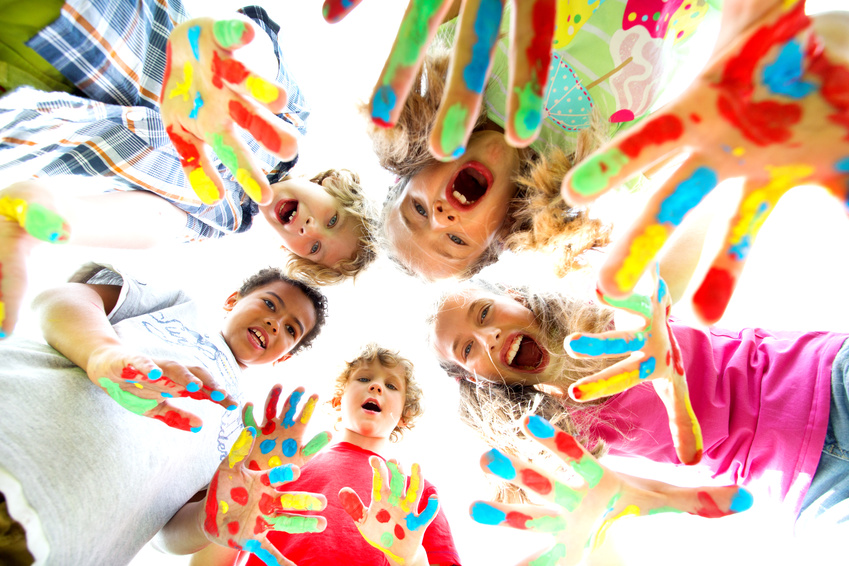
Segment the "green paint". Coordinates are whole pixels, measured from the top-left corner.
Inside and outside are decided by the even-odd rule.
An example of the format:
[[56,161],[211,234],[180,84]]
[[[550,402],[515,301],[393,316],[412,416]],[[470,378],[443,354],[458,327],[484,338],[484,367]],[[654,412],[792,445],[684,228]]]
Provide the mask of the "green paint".
[[274,517],[262,515],[266,521],[274,526],[274,530],[282,531],[288,533],[295,534],[319,532],[318,527],[318,521],[317,517],[312,516],[290,515],[286,515]]
[[323,431],[310,440],[310,442],[303,447],[302,452],[303,456],[311,456],[319,451],[329,443],[330,439],[329,432]]
[[555,482],[555,495],[554,502],[571,512],[575,510],[580,504],[584,498],[584,494],[576,491],[560,482]]
[[567,522],[565,517],[560,516],[556,517],[547,516],[543,516],[538,518],[526,521],[525,526],[529,529],[541,533],[555,533],[563,531],[567,528]]
[[564,543],[557,543],[551,550],[529,563],[529,566],[556,566],[560,560],[566,556],[566,551]]
[[222,47],[229,48],[233,46],[242,44],[246,26],[245,22],[237,19],[225,20],[216,21],[213,25],[213,33],[216,40]]
[[405,484],[405,477],[394,462],[388,462],[388,466],[390,470],[390,492],[389,503],[393,506],[398,506],[400,498],[402,497]]
[[384,532],[380,538],[380,543],[383,547],[387,548],[391,547],[394,541],[394,538],[392,534],[388,532]]
[[604,295],[604,300],[611,306],[626,309],[630,311],[638,313],[650,320],[652,317],[652,302],[650,297],[636,294],[632,294],[625,298],[621,299],[614,298]]
[[518,97],[518,104],[513,122],[514,128],[518,136],[525,140],[529,139],[535,136],[540,126],[542,117],[541,110],[543,103],[542,99],[538,92],[539,88],[535,81],[529,81],[522,89],[516,88],[515,91]]
[[443,153],[448,156],[455,158],[454,154],[458,148],[462,147],[464,143],[466,122],[468,115],[468,109],[459,103],[456,103],[449,108],[446,113],[442,125],[442,130],[440,142]]
[[158,401],[147,399],[143,399],[131,393],[122,390],[118,384],[104,377],[99,379],[98,382],[103,389],[120,405],[126,409],[141,416],[158,405]]
[[577,461],[570,462],[571,467],[587,482],[590,488],[596,487],[605,472],[598,463],[591,457],[584,456],[584,457]]
[[670,512],[677,513],[683,513],[684,511],[674,507],[667,506],[649,510],[648,515],[652,515],[657,514]]
[[586,196],[592,196],[607,188],[610,179],[619,173],[628,160],[624,153],[617,147],[589,158],[574,168],[571,183],[572,190],[578,194]]
[[53,243],[67,241],[69,234],[68,226],[64,219],[55,212],[37,203],[30,203],[28,207],[23,227],[30,235],[41,240]]
[[248,405],[244,411],[243,422],[244,426],[248,427],[252,427],[256,429],[260,429],[255,420],[253,413],[253,405]]
[[214,151],[221,161],[230,171],[234,175],[238,172],[238,159],[235,150],[224,142],[222,134],[213,134],[208,136],[208,140]]
[[443,4],[445,0],[412,0],[404,19],[400,26],[396,42],[389,59],[383,81],[384,86],[390,84],[394,79],[400,67],[412,67],[417,61],[420,54],[426,46],[429,33],[429,24]]

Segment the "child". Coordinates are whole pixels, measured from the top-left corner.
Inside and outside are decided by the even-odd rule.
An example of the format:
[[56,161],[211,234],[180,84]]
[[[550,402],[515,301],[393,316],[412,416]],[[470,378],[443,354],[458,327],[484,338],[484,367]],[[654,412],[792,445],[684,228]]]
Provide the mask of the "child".
[[[633,387],[609,399],[585,405],[573,399],[593,400],[631,386],[652,372],[624,381],[627,371],[613,379],[622,366],[612,366],[604,376],[610,382],[583,380],[611,363],[593,358],[576,360],[567,355],[562,342],[572,333],[601,333],[611,330],[611,313],[592,303],[554,294],[539,294],[523,289],[499,289],[470,286],[444,297],[433,319],[433,344],[443,368],[460,383],[462,416],[491,442],[511,453],[533,457],[539,450],[522,445],[514,420],[531,410],[567,431],[578,435],[582,443],[599,453],[603,442],[612,454],[642,456],[658,462],[679,463],[680,455],[699,451],[690,461],[700,461],[715,476],[734,483],[754,483],[785,504],[794,515],[814,516],[835,504],[834,515],[847,517],[840,479],[830,480],[834,449],[844,428],[845,375],[849,358],[849,335],[832,333],[772,332],[755,328],[732,332],[711,328],[702,331],[671,320],[668,325],[655,323],[665,318],[658,291],[651,300],[653,323],[644,329],[644,334],[672,335],[681,349],[672,348],[664,364],[656,355],[658,371],[668,364],[670,380],[654,380],[659,396],[646,386]],[[689,399],[702,430],[687,429],[677,417],[686,416]],[[620,344],[638,342],[637,332],[609,332]],[[704,442],[687,450],[682,441],[694,442],[693,436]],[[583,351],[570,336],[569,345],[574,352]],[[832,500],[825,501],[831,487],[837,488]],[[671,369],[680,367],[680,381]]]
[[[283,556],[300,566],[312,564],[460,564],[445,515],[437,507],[435,488],[425,480],[421,486],[418,466],[414,464],[405,503],[403,492],[405,482],[397,464],[391,460],[386,464],[381,454],[390,440],[397,441],[422,413],[422,393],[413,376],[413,364],[392,351],[370,343],[344,370],[337,379],[332,405],[338,412],[343,429],[339,441],[318,454],[301,468],[301,479],[286,485],[288,491],[302,490],[325,494],[328,505],[323,514],[327,519],[327,527],[323,533],[310,535],[308,545],[301,537],[280,533],[269,533],[268,539]],[[193,558],[193,564],[233,564],[237,554],[222,547],[211,546]],[[262,564],[255,556],[246,563],[251,566]],[[400,506],[391,502],[401,500]]]
[[[25,527],[26,538],[19,537],[18,546],[30,551],[33,559],[54,564],[125,564],[188,501],[206,485],[241,429],[235,409],[241,397],[241,371],[249,366],[280,361],[309,346],[324,324],[327,302],[320,292],[269,267],[252,276],[224,302],[225,318],[219,332],[208,333],[201,307],[180,291],[164,291],[103,266],[90,264],[73,276],[71,284],[39,294],[35,304],[48,346],[14,338],[0,344],[0,408],[4,416],[0,425],[0,488],[12,518]],[[185,404],[178,397],[192,397]]]

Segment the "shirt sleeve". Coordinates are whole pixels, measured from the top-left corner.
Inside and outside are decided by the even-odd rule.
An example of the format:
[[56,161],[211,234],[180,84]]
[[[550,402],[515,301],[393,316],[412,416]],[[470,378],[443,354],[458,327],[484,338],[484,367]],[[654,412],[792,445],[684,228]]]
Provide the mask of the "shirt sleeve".
[[[434,520],[428,527],[424,535],[422,543],[427,555],[429,564],[450,565],[461,565],[447,518],[441,507]],[[428,484],[422,494],[419,504],[419,514],[425,508],[430,497],[437,495],[436,487]]]

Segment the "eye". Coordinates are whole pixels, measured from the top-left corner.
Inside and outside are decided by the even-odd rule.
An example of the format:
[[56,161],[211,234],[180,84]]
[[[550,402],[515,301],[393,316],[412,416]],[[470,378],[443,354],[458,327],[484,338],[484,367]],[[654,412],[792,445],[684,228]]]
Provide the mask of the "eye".
[[338,214],[334,214],[332,218],[328,221],[327,226],[329,228],[331,228],[337,224],[338,220]]
[[391,383],[387,383],[386,385],[387,389],[394,390],[398,390],[398,388],[395,384]]
[[458,245],[465,246],[466,244],[462,239],[452,234],[448,234],[448,236],[451,240],[454,243]]
[[467,360],[472,347],[472,343],[470,341],[465,347],[463,351],[463,358],[465,362]]
[[490,306],[486,305],[482,310],[480,314],[480,322],[483,323],[487,317]]
[[370,381],[370,378],[368,377],[361,377],[357,378],[358,383],[359,382],[366,383]]
[[294,327],[290,325],[286,325],[286,329],[289,334],[294,338],[296,338],[296,331]]
[[276,309],[274,304],[271,300],[267,299],[263,299],[263,300],[266,305],[271,311],[275,311]]
[[417,213],[423,217],[427,217],[428,216],[427,212],[423,206],[417,202],[413,200],[413,206]]
[[309,253],[312,254],[314,254],[318,252],[320,248],[320,244],[319,242],[315,242],[311,248]]

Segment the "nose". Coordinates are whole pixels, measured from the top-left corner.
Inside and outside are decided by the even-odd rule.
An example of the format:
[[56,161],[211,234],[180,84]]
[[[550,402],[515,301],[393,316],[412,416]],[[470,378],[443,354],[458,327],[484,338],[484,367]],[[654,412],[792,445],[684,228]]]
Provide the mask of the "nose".
[[310,233],[312,233],[315,227],[315,222],[314,218],[310,216],[306,220],[299,230],[300,235],[304,235]]
[[382,385],[374,381],[370,383],[369,387],[369,391],[375,393],[382,393]]
[[278,331],[278,325],[276,321],[270,320],[266,320],[266,322],[265,322],[271,333],[276,335]]
[[449,205],[443,201],[438,200],[434,202],[432,213],[433,222],[438,226],[445,227],[455,224],[458,220],[458,218],[455,210]]
[[497,348],[501,333],[500,329],[493,327],[481,327],[477,333],[477,338],[479,342],[484,348],[492,351]]

